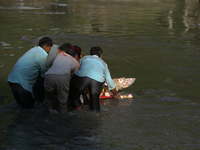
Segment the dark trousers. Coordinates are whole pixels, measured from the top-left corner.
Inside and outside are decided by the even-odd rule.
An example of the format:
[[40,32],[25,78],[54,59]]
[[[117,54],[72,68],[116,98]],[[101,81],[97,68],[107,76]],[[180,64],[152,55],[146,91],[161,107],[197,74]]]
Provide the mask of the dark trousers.
[[47,107],[49,110],[53,108],[54,108],[54,103],[53,103],[55,99],[55,93],[56,91],[56,95],[58,102],[58,110],[59,112],[63,112],[67,111],[67,103],[69,92],[69,86],[71,77],[70,76],[65,74],[65,75],[50,74],[46,74],[48,75],[45,75],[44,83],[45,95],[45,100]]
[[38,102],[43,102],[45,98],[44,93],[44,84],[43,86],[44,82],[44,78],[42,77],[38,77],[38,78],[32,89],[33,89],[34,100]]
[[90,78],[86,77],[80,77],[76,75],[72,78],[72,80],[70,88],[70,92],[69,96],[70,102],[73,108],[79,108],[77,107],[81,106],[80,95],[85,88],[87,88],[89,89],[90,103],[91,110],[100,110],[100,106],[99,99],[100,94],[102,91],[104,82],[99,82]]
[[31,93],[23,88],[20,84],[16,83],[14,83],[8,82],[10,86],[16,102],[21,108],[25,108],[30,109],[34,108],[34,103],[35,103]]

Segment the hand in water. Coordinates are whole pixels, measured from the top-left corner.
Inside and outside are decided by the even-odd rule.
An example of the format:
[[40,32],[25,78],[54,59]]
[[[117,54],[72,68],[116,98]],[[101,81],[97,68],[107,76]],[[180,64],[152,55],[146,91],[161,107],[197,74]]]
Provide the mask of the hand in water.
[[114,99],[120,99],[121,98],[120,94],[118,94],[112,97],[116,98]]

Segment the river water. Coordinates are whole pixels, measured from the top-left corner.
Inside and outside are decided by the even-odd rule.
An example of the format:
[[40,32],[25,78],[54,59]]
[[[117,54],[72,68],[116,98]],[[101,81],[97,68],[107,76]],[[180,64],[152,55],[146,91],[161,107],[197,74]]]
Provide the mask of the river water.
[[[200,121],[200,78],[200,4],[198,0],[84,0],[45,0],[41,1],[37,0],[0,0],[0,117],[0,137],[1,149],[122,149],[200,149],[200,131],[199,127]],[[74,45],[80,46],[83,50],[83,55],[89,54],[89,49],[93,46],[99,46],[104,50],[103,59],[108,64],[112,78],[123,77],[132,77],[136,78],[135,83],[130,87],[119,92],[133,94],[133,99],[123,99],[119,100],[109,99],[101,100],[101,113],[94,113],[89,110],[88,105],[84,105],[82,111],[75,111],[63,114],[46,114],[39,106],[34,110],[18,110],[14,102],[14,98],[6,80],[11,70],[18,58],[22,56],[25,52],[37,44],[39,39],[44,36],[50,36],[55,44],[59,45],[68,42]]]

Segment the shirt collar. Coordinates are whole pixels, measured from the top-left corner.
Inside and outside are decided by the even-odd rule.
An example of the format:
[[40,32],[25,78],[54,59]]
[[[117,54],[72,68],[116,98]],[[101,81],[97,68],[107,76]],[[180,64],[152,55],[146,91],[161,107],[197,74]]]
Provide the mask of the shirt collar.
[[90,55],[92,56],[100,58],[97,56],[97,55]]
[[40,49],[44,51],[42,52],[46,52],[44,53],[48,54],[42,47],[38,46],[36,46]]

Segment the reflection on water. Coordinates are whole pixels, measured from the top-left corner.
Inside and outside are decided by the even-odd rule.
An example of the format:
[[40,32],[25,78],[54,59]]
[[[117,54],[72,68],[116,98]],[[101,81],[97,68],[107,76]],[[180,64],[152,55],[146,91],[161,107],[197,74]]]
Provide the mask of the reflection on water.
[[[199,131],[199,100],[200,96],[199,91],[200,83],[199,79],[200,69],[200,63],[199,59],[200,53],[199,43],[200,35],[200,5],[199,0],[153,0],[149,1],[143,0],[130,0],[72,1],[54,0],[41,1],[21,0],[17,1],[10,0],[0,2],[0,24],[1,28],[0,43],[0,120],[1,149],[48,149],[82,149],[82,148],[93,149],[198,149],[200,144]],[[76,111],[64,114],[47,114],[44,110],[39,107],[34,110],[18,110],[16,106],[10,89],[6,81],[8,75],[18,58],[22,56],[25,52],[37,44],[39,39],[44,36],[50,36],[53,40],[55,44],[60,44],[67,42],[80,46],[83,50],[83,55],[89,54],[89,49],[93,46],[100,46],[104,51],[103,58],[108,65],[113,78],[120,77],[135,77],[136,81],[132,86],[119,92],[134,94],[132,99],[115,100],[111,99],[101,100],[101,113],[90,112],[87,103],[83,107],[83,111]]]
[[37,9],[42,9],[44,7],[38,8],[31,7],[25,6],[21,6],[17,7],[6,7],[8,8],[4,7],[0,7],[0,9],[19,9],[23,10],[26,9],[24,10],[28,9],[26,10]]

